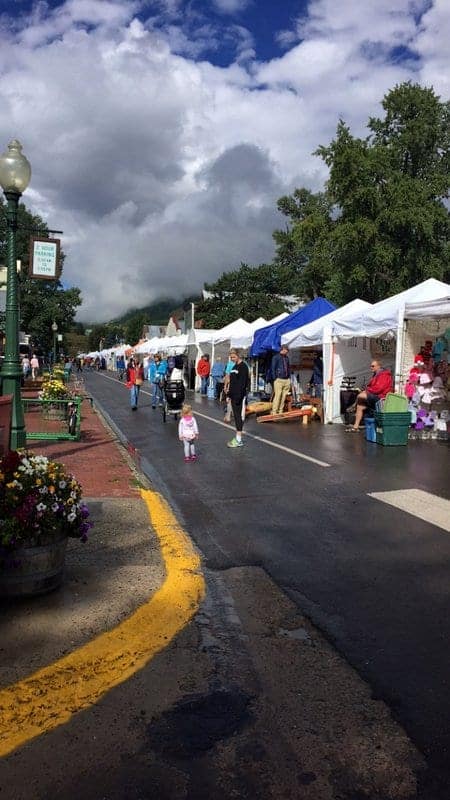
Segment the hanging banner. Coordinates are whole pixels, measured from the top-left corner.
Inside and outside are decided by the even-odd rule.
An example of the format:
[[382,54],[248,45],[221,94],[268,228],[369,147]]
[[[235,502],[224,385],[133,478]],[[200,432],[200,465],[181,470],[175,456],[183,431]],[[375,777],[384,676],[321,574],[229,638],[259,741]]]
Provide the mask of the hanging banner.
[[60,267],[60,240],[56,239],[32,237],[30,247],[30,277],[37,278],[50,281],[59,279],[61,270]]

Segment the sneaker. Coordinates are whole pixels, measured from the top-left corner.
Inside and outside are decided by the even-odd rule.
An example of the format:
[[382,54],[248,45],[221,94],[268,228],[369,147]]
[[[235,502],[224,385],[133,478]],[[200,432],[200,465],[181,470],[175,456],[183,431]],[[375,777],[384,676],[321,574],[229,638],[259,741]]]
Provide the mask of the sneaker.
[[230,442],[226,443],[229,448],[233,448],[242,447],[243,445],[242,439],[241,441],[239,441],[235,438],[233,438]]
[[191,457],[187,456],[189,457],[184,457],[184,461],[185,463],[189,463],[191,461]]
[[195,454],[191,456],[190,455],[190,460],[194,462],[195,461],[197,460],[197,455]]

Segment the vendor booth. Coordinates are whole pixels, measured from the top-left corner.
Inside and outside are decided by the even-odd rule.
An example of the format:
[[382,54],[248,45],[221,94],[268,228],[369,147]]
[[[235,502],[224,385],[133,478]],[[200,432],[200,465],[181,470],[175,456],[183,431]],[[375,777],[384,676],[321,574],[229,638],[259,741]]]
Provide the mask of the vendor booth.
[[401,354],[403,347],[403,340],[405,309],[408,304],[429,302],[439,300],[449,294],[450,289],[449,285],[435,279],[429,279],[424,282],[387,299],[336,320],[331,325],[331,340],[324,352],[324,372],[327,389],[327,407],[326,422],[343,422],[342,391],[349,391],[352,387],[345,379],[352,379],[355,386],[363,387],[370,376],[370,360],[375,357],[382,362],[384,366],[392,370],[397,391],[402,388]]
[[450,292],[441,298],[417,303],[406,303],[403,314],[403,325],[399,341],[398,356],[397,360],[400,391],[407,395],[412,416],[413,427],[410,437],[424,439],[447,439],[447,429],[450,422]]
[[[341,414],[345,413],[345,408],[353,403],[356,396],[355,391],[350,384],[343,385],[344,378],[349,375],[353,381],[361,383],[368,368],[368,361],[371,357],[365,339],[351,339],[340,346],[332,343],[332,335],[333,325],[339,321],[345,321],[371,307],[369,303],[358,298],[340,308],[332,311],[316,320],[282,335],[281,340],[293,351],[305,348],[317,348],[322,351],[324,380],[322,396],[323,406],[323,421],[341,421]],[[305,385],[305,375],[302,366],[306,366],[307,353],[303,352],[301,356],[292,351],[291,362],[299,365],[299,383]],[[340,387],[339,394],[334,390],[335,385]],[[308,365],[310,374],[312,368]]]

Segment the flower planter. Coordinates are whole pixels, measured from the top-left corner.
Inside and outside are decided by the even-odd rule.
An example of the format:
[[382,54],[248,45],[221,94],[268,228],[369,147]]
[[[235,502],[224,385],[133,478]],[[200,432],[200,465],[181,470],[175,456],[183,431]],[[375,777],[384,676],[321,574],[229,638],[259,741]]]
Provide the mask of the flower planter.
[[14,598],[26,596],[43,594],[53,590],[61,584],[63,576],[67,543],[67,536],[59,533],[50,543],[33,546],[21,547],[10,551],[0,558],[0,596]]

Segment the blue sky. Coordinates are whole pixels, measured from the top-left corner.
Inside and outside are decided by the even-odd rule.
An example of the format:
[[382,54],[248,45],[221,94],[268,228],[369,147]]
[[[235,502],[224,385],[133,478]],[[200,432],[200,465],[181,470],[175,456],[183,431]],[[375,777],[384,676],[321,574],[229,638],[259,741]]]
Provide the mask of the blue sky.
[[[183,23],[192,30],[193,24],[210,24],[223,32],[223,37],[207,51],[207,57],[211,62],[224,67],[234,60],[235,50],[231,43],[230,27],[241,26],[248,31],[253,40],[255,56],[259,60],[268,60],[281,54],[285,48],[283,44],[277,41],[277,32],[291,30],[295,21],[307,8],[306,0],[236,0],[221,0],[206,2],[202,0],[191,0],[172,3],[157,2],[143,0],[137,11],[137,16],[144,21],[151,17],[170,18],[177,24]],[[15,18],[31,13],[36,4],[33,0],[3,0],[2,11]],[[45,4],[50,10],[65,5],[59,0],[48,0]]]
[[26,205],[64,233],[65,283],[81,286],[84,299],[80,319],[106,319],[165,295],[188,295],[243,261],[254,265],[273,258],[272,230],[283,223],[276,209],[276,199],[299,186],[320,190],[327,178],[326,166],[312,152],[333,137],[339,117],[345,119],[354,134],[365,135],[367,118],[381,113],[380,102],[389,88],[408,79],[432,87],[445,99],[450,98],[450,60],[449,56],[450,4],[447,0],[383,0],[363,3],[356,0],[279,0],[189,0],[68,0],[58,2],[2,1],[0,26],[0,145],[19,137],[32,166],[32,180],[24,198]]

